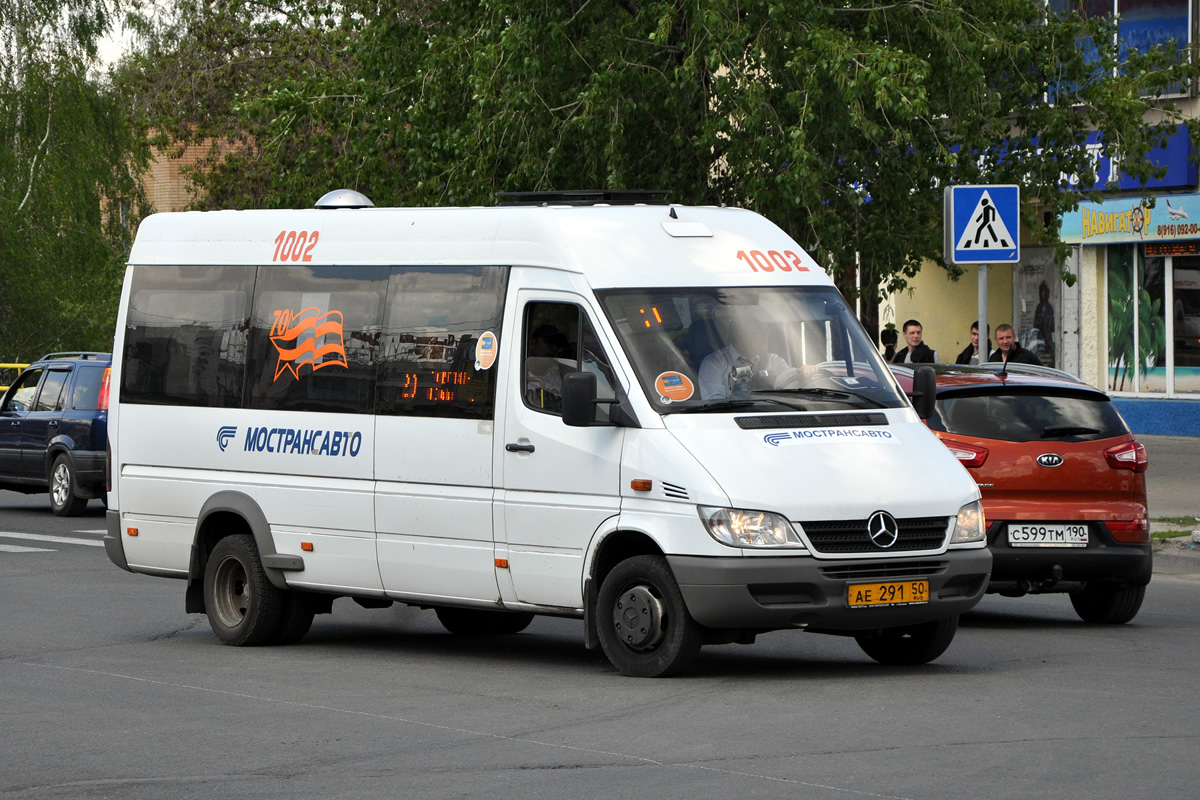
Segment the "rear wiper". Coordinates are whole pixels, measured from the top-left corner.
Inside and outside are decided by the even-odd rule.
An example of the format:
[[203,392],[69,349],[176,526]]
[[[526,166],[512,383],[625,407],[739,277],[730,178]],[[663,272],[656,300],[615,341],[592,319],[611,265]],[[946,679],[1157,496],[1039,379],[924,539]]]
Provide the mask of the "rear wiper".
[[772,398],[759,398],[761,399],[722,400],[694,406],[690,406],[671,410],[672,413],[691,413],[714,412],[746,408],[764,403],[771,403],[784,406],[793,410],[807,410],[801,406]]
[[754,392],[754,394],[769,393],[808,394],[819,396],[843,399],[855,398],[879,408],[889,408],[886,404],[858,393],[846,390],[836,390],[814,387],[802,387],[786,389],[762,390]]
[[1060,426],[1051,426],[1044,429],[1041,434],[1041,438],[1049,438],[1061,436],[1096,434],[1102,432],[1098,429],[1082,426],[1073,426],[1064,425]]

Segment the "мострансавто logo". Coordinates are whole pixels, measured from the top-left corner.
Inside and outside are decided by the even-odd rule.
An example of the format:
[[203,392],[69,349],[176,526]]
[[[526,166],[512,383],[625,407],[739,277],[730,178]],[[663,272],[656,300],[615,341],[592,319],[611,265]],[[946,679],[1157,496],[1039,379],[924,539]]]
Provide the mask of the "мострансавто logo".
[[878,427],[847,427],[802,429],[764,434],[761,439],[765,447],[776,447],[818,441],[855,441],[870,440],[889,443],[899,443],[898,439],[889,431]]
[[[360,431],[338,431],[319,429],[270,428],[263,426],[252,426],[247,429],[243,445],[243,452],[264,452],[285,454],[329,456],[334,457],[357,457],[361,451],[363,436]],[[237,426],[223,426],[218,429],[217,441],[223,453],[237,433]]]

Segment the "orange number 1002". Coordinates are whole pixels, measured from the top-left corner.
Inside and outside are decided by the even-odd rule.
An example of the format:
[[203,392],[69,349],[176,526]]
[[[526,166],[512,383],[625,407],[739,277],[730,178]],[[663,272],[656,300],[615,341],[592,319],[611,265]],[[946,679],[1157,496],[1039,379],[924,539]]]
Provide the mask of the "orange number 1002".
[[285,261],[297,261],[312,262],[312,252],[319,240],[319,231],[281,231],[274,240],[276,246],[272,260],[276,262]]
[[789,250],[784,251],[770,250],[765,253],[759,250],[745,251],[740,249],[737,253],[737,259],[744,261],[756,272],[773,272],[777,268],[783,272],[790,272],[794,270],[798,272],[810,271],[808,267],[804,265],[799,255],[793,251]]

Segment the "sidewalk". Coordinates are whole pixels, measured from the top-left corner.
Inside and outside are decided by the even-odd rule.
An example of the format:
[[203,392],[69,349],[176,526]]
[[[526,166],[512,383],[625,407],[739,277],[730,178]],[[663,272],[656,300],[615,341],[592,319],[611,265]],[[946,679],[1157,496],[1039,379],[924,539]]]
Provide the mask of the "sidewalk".
[[[1146,473],[1149,515],[1152,533],[1157,531],[1200,530],[1200,519],[1190,524],[1186,522],[1160,523],[1152,521],[1163,517],[1182,518],[1200,518],[1200,440],[1186,436],[1135,434],[1136,438],[1146,447],[1150,466]],[[1154,570],[1156,574],[1175,575],[1200,573],[1200,543],[1193,543],[1192,537],[1184,536],[1156,542],[1154,548]]]

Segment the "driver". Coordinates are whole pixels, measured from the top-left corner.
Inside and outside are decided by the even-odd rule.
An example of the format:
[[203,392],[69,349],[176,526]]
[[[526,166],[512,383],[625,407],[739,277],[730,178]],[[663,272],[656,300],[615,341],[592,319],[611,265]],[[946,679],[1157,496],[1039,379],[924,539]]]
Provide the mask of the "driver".
[[717,334],[724,346],[711,353],[702,360],[698,372],[698,385],[702,400],[719,400],[731,397],[748,397],[751,389],[771,389],[790,388],[798,385],[801,373],[776,354],[767,351],[768,339],[766,326],[748,313],[741,319],[734,320],[727,310],[718,310],[715,320]]

